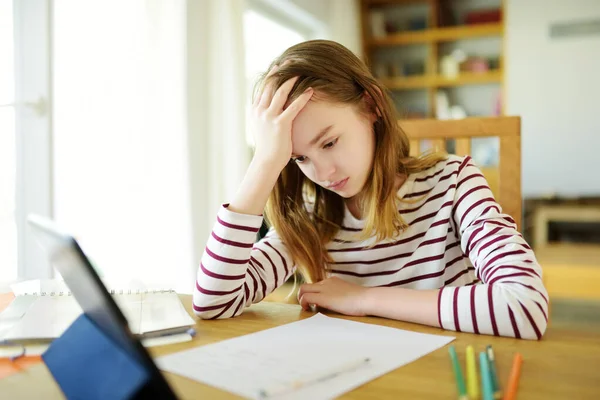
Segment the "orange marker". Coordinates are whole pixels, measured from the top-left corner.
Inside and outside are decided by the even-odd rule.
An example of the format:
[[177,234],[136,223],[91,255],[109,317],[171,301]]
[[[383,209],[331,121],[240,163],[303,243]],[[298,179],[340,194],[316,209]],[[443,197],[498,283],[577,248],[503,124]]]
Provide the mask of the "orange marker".
[[516,398],[516,394],[518,386],[520,375],[522,361],[522,357],[520,353],[516,353],[513,360],[513,364],[511,370],[507,387],[505,393],[504,400],[513,400]]

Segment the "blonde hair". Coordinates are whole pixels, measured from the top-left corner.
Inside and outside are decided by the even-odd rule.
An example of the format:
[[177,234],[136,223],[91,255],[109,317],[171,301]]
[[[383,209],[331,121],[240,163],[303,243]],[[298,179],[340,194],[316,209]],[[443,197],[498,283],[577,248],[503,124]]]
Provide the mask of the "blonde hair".
[[[312,40],[292,46],[273,62],[269,70],[275,65],[279,66],[278,70],[268,78],[273,80],[276,89],[290,78],[300,76],[289,94],[288,102],[292,101],[311,86],[318,96],[332,102],[355,106],[362,114],[376,113],[379,117],[373,125],[375,144],[373,167],[361,193],[361,207],[365,221],[362,239],[375,235],[378,241],[395,237],[408,228],[397,209],[396,178],[399,174],[405,176],[428,169],[444,159],[445,155],[436,153],[415,157],[409,157],[410,145],[408,138],[399,126],[395,108],[385,88],[378,83],[364,63],[349,50],[336,42],[323,40]],[[305,281],[316,282],[325,278],[326,265],[332,261],[325,247],[340,229],[344,214],[344,199],[335,193],[315,184],[302,173],[296,163],[290,162],[282,171],[270,196],[265,210],[268,223],[273,226],[290,253]],[[257,82],[255,94],[266,84],[266,73]],[[307,209],[306,193],[313,204],[312,210]]]

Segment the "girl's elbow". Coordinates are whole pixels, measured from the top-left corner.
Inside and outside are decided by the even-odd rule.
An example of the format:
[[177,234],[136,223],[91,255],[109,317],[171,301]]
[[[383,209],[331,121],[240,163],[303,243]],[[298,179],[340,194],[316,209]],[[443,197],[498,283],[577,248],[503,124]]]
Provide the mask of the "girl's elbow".
[[494,301],[499,310],[508,306],[508,313],[504,314],[503,323],[504,328],[500,329],[500,336],[512,337],[532,340],[541,340],[547,330],[548,320],[548,311],[547,294],[545,297],[539,290],[522,290],[518,285],[515,291],[515,286],[507,284],[496,285],[494,292]]
[[521,299],[523,300],[517,302],[518,312],[515,313],[514,320],[511,324],[510,332],[514,332],[514,337],[531,340],[541,340],[547,330],[548,322],[548,307],[533,300]]
[[221,310],[201,311],[194,309],[194,313],[198,318],[203,320],[220,319],[225,319],[233,317],[233,315],[230,315],[226,313],[222,313]]
[[237,296],[230,299],[223,298],[222,296],[211,296],[198,293],[194,293],[192,308],[195,315],[199,318],[204,320],[217,319],[225,319],[234,317],[242,313],[242,307],[236,307],[239,301],[243,301],[243,299],[239,300]]
[[200,319],[205,320],[213,319],[214,315],[213,314],[215,313],[208,311],[201,311],[194,308],[194,315]]
[[237,316],[233,314],[233,310],[223,310],[226,306],[222,308],[212,309],[209,310],[205,309],[199,309],[194,306],[194,313],[198,318],[203,320],[222,319],[226,319],[231,318]]
[[200,319],[205,320],[213,319],[219,314],[221,310],[214,308],[210,305],[201,301],[198,301],[195,297],[193,300],[192,308],[195,315],[197,317]]
[[[539,334],[538,336],[537,334],[535,339],[539,340],[543,339],[542,338],[545,334],[547,330],[548,324],[548,319],[546,318],[541,318],[536,322]],[[546,315],[548,315],[548,311],[546,311]]]
[[528,321],[522,324],[521,329],[522,332],[521,337],[522,339],[531,340],[541,340],[543,337],[547,329],[547,321],[543,320],[539,321],[535,321],[535,327]]

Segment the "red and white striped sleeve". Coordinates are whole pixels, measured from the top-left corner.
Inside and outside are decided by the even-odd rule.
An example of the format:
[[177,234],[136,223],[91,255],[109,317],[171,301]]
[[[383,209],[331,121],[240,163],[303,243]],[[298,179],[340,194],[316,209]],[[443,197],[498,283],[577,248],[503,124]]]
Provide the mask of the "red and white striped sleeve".
[[444,329],[529,339],[540,339],[546,330],[548,318],[548,295],[542,281],[542,271],[532,250],[517,230],[514,220],[502,211],[500,205],[496,202],[485,178],[469,157],[466,157],[459,167],[456,194],[453,207],[453,219],[460,236],[462,250],[470,259],[475,268],[475,273],[482,284],[460,287],[445,287],[440,290],[438,301],[439,309],[439,323]]
[[193,307],[195,314],[204,319],[228,318],[241,314],[244,308],[258,302],[282,284],[291,276],[295,269],[289,253],[274,230],[270,230],[264,238],[255,243],[256,237],[263,220],[262,216],[240,214],[230,211],[225,204],[218,212],[216,221],[204,251],[198,271],[193,297]]

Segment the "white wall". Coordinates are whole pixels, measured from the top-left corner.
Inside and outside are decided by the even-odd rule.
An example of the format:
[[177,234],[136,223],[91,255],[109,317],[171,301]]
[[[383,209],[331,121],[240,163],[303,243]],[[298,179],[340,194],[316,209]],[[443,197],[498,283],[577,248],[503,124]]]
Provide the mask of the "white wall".
[[568,196],[600,195],[600,179],[594,171],[598,169],[597,163],[600,146],[600,35],[557,38],[549,38],[550,24],[578,20],[600,19],[600,0],[506,0],[506,114],[522,116],[522,181],[524,198],[552,194]]
[[362,51],[360,11],[360,5],[358,0],[289,0],[289,2],[302,9],[324,25],[324,32],[320,32],[319,38],[324,38],[336,41],[340,43],[356,54],[362,56]]
[[288,1],[303,9],[314,17],[318,19],[322,22],[327,22],[330,14],[329,0],[326,1],[322,0],[290,0]]
[[351,51],[362,58],[363,47],[362,46],[361,26],[360,5],[358,0],[327,0],[330,7],[329,15],[330,39],[338,42],[345,46]]

